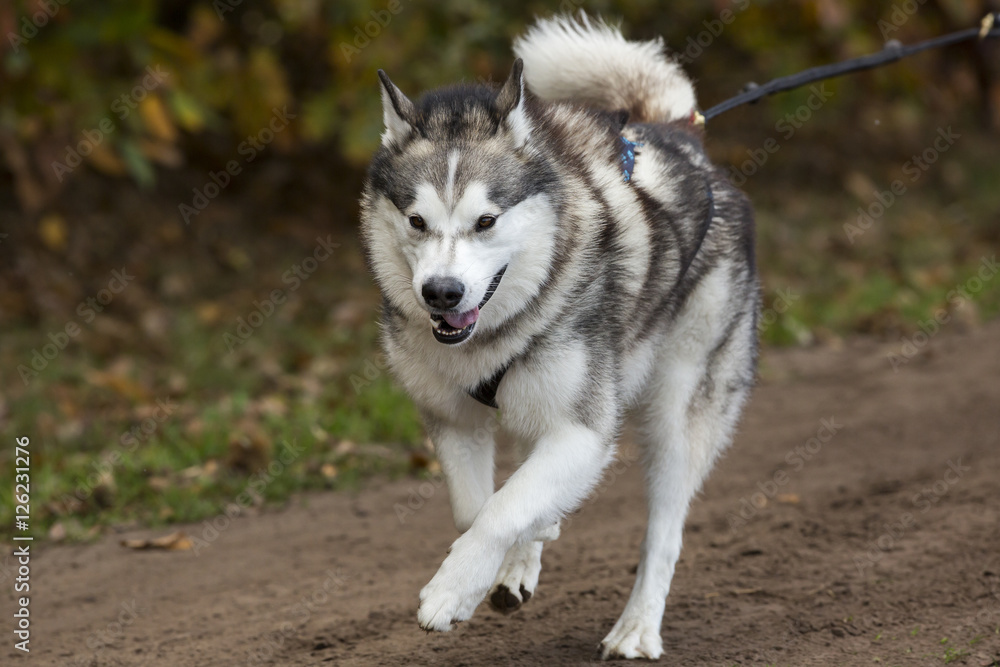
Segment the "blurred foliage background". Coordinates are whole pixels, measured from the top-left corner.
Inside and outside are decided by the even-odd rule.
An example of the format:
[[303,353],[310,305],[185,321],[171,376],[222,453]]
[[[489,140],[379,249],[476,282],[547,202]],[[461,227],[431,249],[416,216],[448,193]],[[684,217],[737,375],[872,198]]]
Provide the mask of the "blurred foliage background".
[[[0,427],[5,470],[15,436],[32,437],[34,522],[54,539],[93,537],[108,525],[196,520],[216,513],[254,482],[254,511],[301,488],[347,487],[370,472],[434,474],[436,469],[413,409],[384,373],[376,342],[377,296],[365,272],[356,240],[357,200],[364,169],[382,128],[375,71],[381,67],[409,94],[459,80],[503,81],[511,65],[510,42],[534,16],[581,9],[622,22],[630,38],[664,37],[695,79],[705,109],[746,85],[881,49],[887,38],[911,42],[975,24],[997,4],[981,0],[609,1],[514,2],[387,0],[17,0],[0,5]],[[1000,46],[983,43],[927,53],[881,70],[829,82],[829,100],[809,110],[810,89],[784,94],[721,116],[707,127],[707,143],[715,160],[741,182],[757,206],[760,262],[765,287],[763,339],[770,344],[837,344],[848,333],[867,332],[898,348],[935,313],[948,313],[951,328],[971,327],[1000,311],[1000,279],[986,279],[964,299],[948,298],[994,255],[1000,239]],[[896,179],[907,189],[858,235],[859,211],[869,211]],[[260,472],[286,447],[299,452],[280,475],[260,485]],[[957,138],[916,173],[911,167],[948,127]],[[0,533],[10,525],[10,496],[0,497]],[[761,153],[770,137],[780,149]]]

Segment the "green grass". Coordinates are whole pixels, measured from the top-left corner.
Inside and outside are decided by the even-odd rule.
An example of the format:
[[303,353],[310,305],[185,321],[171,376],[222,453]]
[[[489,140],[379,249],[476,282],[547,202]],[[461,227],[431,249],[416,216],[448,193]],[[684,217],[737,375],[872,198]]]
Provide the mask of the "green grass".
[[865,234],[850,241],[842,226],[855,220],[857,208],[867,202],[847,196],[839,187],[832,193],[794,191],[757,198],[757,218],[759,263],[764,289],[764,312],[783,302],[782,294],[792,293],[795,297],[772,324],[762,325],[762,341],[779,345],[805,343],[856,332],[871,333],[896,341],[914,333],[935,314],[946,313],[951,320],[984,321],[1000,315],[1000,274],[991,274],[983,281],[976,275],[997,253],[1000,193],[987,183],[1000,181],[1000,168],[983,155],[965,169],[970,175],[964,185],[948,193],[928,182],[902,196]]
[[[254,504],[281,502],[298,490],[351,487],[372,474],[398,475],[410,470],[410,452],[421,447],[422,431],[415,408],[379,366],[374,323],[364,326],[359,337],[331,345],[322,329],[297,329],[292,337],[278,327],[262,327],[243,349],[229,356],[219,349],[220,332],[183,317],[167,347],[178,351],[178,359],[162,359],[151,371],[138,365],[120,370],[119,386],[94,387],[92,369],[105,366],[80,347],[68,347],[21,394],[7,403],[8,417],[3,436],[6,443],[21,435],[31,436],[31,533],[41,537],[57,523],[70,539],[88,539],[108,525],[150,525],[195,521],[218,514],[253,482],[257,469],[279,459],[284,450],[290,462],[254,496]],[[14,519],[11,495],[5,493],[0,500],[0,534],[9,534]],[[20,333],[15,346],[22,355],[36,345],[37,334]],[[123,443],[122,438],[148,418],[156,428]],[[171,414],[151,413],[159,400],[173,405]],[[317,370],[307,364],[320,357],[332,368]],[[14,447],[0,454],[6,470]],[[291,443],[299,452],[291,457],[282,443]],[[184,376],[183,387],[169,380],[180,373]]]
[[968,652],[963,648],[948,647],[942,656],[944,663],[949,664],[959,660],[966,656]]

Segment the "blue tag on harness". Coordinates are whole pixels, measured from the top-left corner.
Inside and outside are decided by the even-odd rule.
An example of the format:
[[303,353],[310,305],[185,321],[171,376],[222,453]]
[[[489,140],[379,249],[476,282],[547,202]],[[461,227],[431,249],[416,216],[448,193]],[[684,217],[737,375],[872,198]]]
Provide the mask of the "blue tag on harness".
[[620,157],[624,182],[630,182],[634,167],[636,153],[635,149],[642,146],[642,143],[632,142],[624,137],[620,137]]

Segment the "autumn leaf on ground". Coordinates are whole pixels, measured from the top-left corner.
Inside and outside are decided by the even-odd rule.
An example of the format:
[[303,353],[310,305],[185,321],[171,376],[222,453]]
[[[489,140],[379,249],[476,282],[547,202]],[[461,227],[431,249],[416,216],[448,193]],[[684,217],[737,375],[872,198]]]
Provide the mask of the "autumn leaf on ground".
[[60,251],[64,250],[67,244],[68,232],[65,220],[59,214],[50,214],[41,219],[38,225],[38,232],[44,244],[51,250],[56,251]]
[[151,549],[174,550],[189,550],[194,546],[192,541],[183,531],[178,531],[161,537],[152,539],[131,539],[121,540],[120,544],[124,547],[138,550]]
[[96,386],[110,389],[120,395],[134,402],[144,402],[150,400],[151,394],[149,390],[126,376],[108,372],[93,370],[86,374],[87,381]]

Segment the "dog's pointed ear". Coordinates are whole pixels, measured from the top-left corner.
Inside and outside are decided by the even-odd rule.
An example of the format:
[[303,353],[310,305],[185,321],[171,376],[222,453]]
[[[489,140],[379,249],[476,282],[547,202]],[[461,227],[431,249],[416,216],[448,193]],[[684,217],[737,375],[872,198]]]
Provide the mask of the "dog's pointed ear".
[[526,110],[526,103],[525,86],[523,74],[523,60],[519,58],[514,61],[511,72],[507,80],[497,95],[496,106],[502,120],[503,125],[510,134],[516,148],[521,148],[526,143],[531,132],[531,123]]
[[404,142],[414,131],[414,124],[416,113],[414,105],[391,81],[384,71],[379,68],[378,73],[381,86],[385,131],[382,135],[382,144],[387,147],[394,146],[401,146]]

